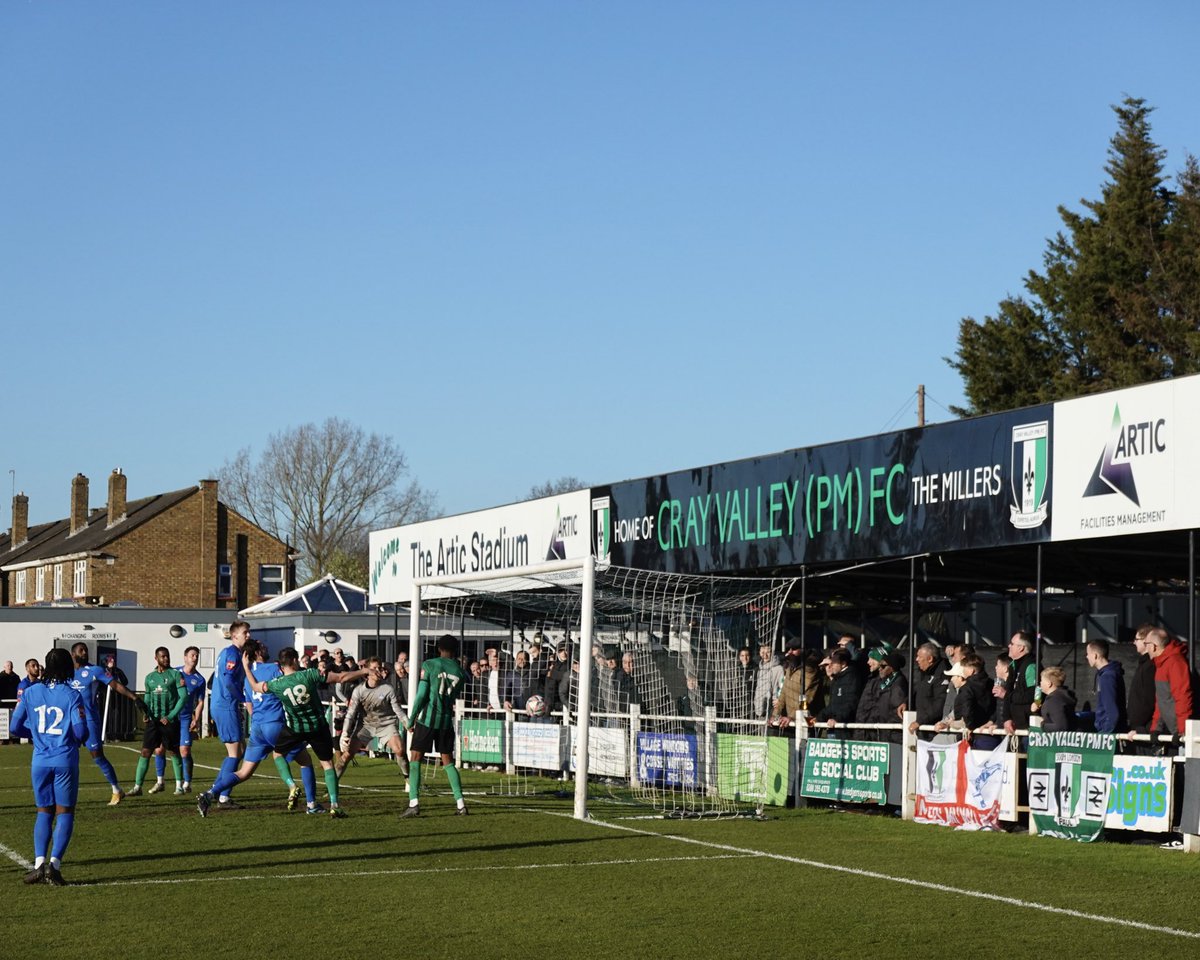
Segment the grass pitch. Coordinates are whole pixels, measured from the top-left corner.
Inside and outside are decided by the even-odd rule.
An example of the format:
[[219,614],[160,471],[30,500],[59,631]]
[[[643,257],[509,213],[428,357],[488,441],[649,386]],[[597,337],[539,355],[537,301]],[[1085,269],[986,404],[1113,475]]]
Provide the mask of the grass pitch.
[[[284,812],[284,792],[271,767],[234,793],[244,808],[197,816],[194,796],[144,795],[108,809],[109,790],[89,756],[83,754],[76,831],[63,868],[69,888],[25,887],[20,880],[31,857],[33,809],[28,777],[29,746],[0,748],[0,857],[9,880],[0,889],[0,929],[17,932],[20,945],[53,950],[56,958],[224,957],[593,957],[732,958],[757,955],[833,958],[883,955],[960,959],[1022,955],[1200,957],[1200,924],[1194,904],[1200,889],[1200,857],[1125,844],[1082,845],[1022,835],[960,833],[888,818],[817,810],[771,811],[767,821],[669,821],[639,818],[631,807],[597,798],[591,823],[572,820],[570,797],[554,797],[550,781],[537,796],[500,795],[501,775],[463,771],[471,815],[456,818],[443,774],[430,776],[419,819],[399,820],[407,800],[394,763],[362,759],[341,781],[348,820]],[[223,751],[204,741],[195,753],[199,787],[209,785]],[[131,782],[137,752],[114,744],[107,749],[125,786]]]

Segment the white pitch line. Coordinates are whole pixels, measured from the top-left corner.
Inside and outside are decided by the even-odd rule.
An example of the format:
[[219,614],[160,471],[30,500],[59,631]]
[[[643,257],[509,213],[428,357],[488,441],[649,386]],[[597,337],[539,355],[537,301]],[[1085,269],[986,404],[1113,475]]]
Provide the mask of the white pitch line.
[[33,864],[25,859],[17,852],[0,843],[0,853],[2,853],[24,870],[28,871],[33,869]]
[[333,871],[283,874],[264,874],[191,878],[172,878],[84,883],[90,887],[106,886],[197,884],[232,881],[317,879],[412,875],[519,871],[603,866],[636,865],[648,863],[705,862],[715,860],[744,859],[751,855],[730,854],[688,857],[644,858],[575,862],[458,867],[405,868],[368,871]]
[[[1151,924],[1143,922],[1060,907],[987,892],[955,887],[938,883],[786,855],[668,834],[597,820],[586,821],[611,829],[745,855],[758,857],[894,883],[960,896],[970,897],[1016,907],[1085,920],[1192,939],[1200,939],[1200,932]],[[525,808],[529,811],[557,817],[572,817],[571,814]]]

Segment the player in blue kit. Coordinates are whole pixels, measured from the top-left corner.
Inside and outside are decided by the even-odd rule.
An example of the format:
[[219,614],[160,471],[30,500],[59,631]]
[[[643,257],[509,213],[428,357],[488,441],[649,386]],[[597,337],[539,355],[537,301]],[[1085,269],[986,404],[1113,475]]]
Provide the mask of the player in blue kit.
[[89,653],[87,645],[81,642],[73,645],[71,651],[75,666],[74,674],[69,683],[81,695],[88,727],[85,745],[112,789],[112,798],[109,805],[114,806],[120,803],[124,796],[112,764],[105,755],[103,749],[102,726],[98,701],[99,687],[104,685],[132,701],[142,712],[146,712],[145,704],[121,683],[113,678],[102,668],[89,663]]
[[[231,773],[221,772],[208,792],[213,797],[225,795],[234,786],[248,779],[264,759],[273,752],[276,743],[286,726],[286,717],[279,699],[268,691],[254,691],[247,676],[244,694],[251,711],[250,739],[240,768]],[[265,646],[248,639],[243,651],[254,679],[264,683],[283,674],[278,664],[266,661],[268,653]],[[275,755],[274,762],[281,779],[289,789],[287,809],[294,810],[301,792],[290,773],[288,763],[296,758],[305,747],[301,744],[292,749],[286,757]],[[309,813],[323,813],[324,809],[316,805],[316,779],[311,764],[302,765],[302,777]]]
[[[187,701],[180,716],[180,736],[179,745],[183,768],[182,781],[176,783],[175,794],[180,795],[191,792],[193,761],[191,755],[191,746],[194,735],[198,732],[202,716],[206,689],[206,679],[196,669],[199,657],[199,647],[189,646],[184,650],[183,665],[176,668],[183,678],[187,694]],[[156,782],[148,792],[156,793],[164,790],[165,752],[160,747],[155,753]]]
[[229,629],[230,644],[219,653],[212,678],[212,686],[210,700],[210,716],[216,727],[218,736],[226,746],[227,756],[222,763],[217,780],[221,780],[226,775],[235,776],[242,751],[242,720],[241,707],[244,697],[245,672],[242,661],[242,651],[250,637],[250,626],[248,622],[239,620],[232,623]]
[[26,884],[47,883],[62,887],[61,862],[72,835],[79,780],[79,746],[90,737],[89,727],[82,695],[70,685],[74,672],[72,658],[65,649],[55,648],[47,652],[43,682],[27,688],[11,719],[11,728],[15,736],[29,738],[33,743],[31,777],[37,812],[34,831],[34,869],[23,878]]

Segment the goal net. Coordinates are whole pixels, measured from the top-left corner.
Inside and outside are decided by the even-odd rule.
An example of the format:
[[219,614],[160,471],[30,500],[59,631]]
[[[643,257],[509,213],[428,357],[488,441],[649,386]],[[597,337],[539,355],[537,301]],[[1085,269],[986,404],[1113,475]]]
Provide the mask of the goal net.
[[[416,587],[414,618],[425,650],[442,632],[459,636],[470,673],[461,703],[459,759],[499,773],[495,790],[512,794],[565,793],[564,780],[575,779],[576,815],[599,802],[630,806],[630,815],[713,816],[762,813],[763,805],[786,796],[791,741],[768,736],[770,704],[755,699],[759,644],[775,644],[783,608],[794,580],[693,576],[598,565],[589,578],[590,561],[524,569],[518,577],[428,579]],[[471,636],[462,626],[475,621],[502,625],[504,639]]]

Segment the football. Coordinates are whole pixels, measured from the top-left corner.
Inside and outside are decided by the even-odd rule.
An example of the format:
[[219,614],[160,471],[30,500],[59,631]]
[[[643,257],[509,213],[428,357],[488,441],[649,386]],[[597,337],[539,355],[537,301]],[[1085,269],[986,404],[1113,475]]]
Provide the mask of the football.
[[529,715],[535,717],[540,717],[546,715],[546,703],[544,699],[541,695],[535,694],[528,699],[526,705],[526,710]]

